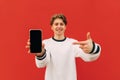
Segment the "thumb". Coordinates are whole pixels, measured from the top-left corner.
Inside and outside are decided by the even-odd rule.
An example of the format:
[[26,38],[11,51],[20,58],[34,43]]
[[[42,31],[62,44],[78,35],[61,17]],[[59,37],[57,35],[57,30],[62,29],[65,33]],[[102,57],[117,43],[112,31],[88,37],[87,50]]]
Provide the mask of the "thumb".
[[42,42],[42,48],[46,47],[45,46],[44,42],[43,44]]
[[87,32],[87,39],[91,39],[90,32]]

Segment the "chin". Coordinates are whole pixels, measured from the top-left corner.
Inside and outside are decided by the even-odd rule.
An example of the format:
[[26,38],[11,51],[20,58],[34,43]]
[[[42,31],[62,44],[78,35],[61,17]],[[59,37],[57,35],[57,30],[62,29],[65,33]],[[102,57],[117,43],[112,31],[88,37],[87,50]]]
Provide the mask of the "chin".
[[63,34],[57,33],[58,36],[59,34],[59,36]]

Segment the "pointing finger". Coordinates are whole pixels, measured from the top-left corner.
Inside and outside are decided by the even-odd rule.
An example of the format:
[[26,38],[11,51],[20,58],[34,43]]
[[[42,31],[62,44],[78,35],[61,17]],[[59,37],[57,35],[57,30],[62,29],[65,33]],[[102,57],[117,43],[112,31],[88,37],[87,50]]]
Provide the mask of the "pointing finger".
[[78,42],[73,42],[74,45],[80,45],[80,43]]
[[83,45],[87,44],[87,41],[78,41],[80,42],[75,42],[72,44],[77,45]]
[[79,41],[80,45],[86,45],[87,43],[87,41],[80,41],[80,43]]

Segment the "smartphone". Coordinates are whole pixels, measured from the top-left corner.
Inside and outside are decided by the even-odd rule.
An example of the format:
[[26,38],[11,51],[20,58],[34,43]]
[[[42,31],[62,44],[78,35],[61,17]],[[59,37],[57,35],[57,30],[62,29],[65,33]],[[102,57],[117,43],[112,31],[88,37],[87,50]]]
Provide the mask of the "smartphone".
[[33,53],[40,53],[42,50],[42,31],[39,29],[31,29],[30,32],[30,52]]

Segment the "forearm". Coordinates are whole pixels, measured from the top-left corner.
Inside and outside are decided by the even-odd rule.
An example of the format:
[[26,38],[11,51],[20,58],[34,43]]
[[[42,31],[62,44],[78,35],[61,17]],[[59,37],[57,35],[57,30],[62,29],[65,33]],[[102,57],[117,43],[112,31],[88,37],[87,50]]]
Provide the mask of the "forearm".
[[92,50],[91,49],[90,53],[85,53],[83,49],[79,48],[79,46],[76,46],[75,51],[76,54],[75,57],[79,57],[85,61],[86,62],[90,62],[98,59],[100,55],[101,51],[101,48],[99,44],[95,43],[94,44]]
[[35,56],[35,57],[36,66],[39,68],[45,67],[48,61],[47,56],[48,56],[45,50],[45,53],[41,56]]

